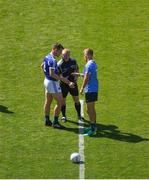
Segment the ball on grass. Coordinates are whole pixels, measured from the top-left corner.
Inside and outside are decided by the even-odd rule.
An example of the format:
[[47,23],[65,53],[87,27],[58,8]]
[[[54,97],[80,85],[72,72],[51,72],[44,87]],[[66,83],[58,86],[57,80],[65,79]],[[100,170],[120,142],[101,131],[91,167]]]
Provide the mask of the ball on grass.
[[79,153],[75,152],[70,155],[70,160],[75,163],[81,162],[80,161],[81,157]]

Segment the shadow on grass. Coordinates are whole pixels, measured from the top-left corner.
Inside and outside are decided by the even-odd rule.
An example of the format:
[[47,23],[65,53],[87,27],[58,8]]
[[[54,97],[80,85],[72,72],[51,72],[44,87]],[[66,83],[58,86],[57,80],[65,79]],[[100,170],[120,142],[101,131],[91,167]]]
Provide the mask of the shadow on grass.
[[5,113],[10,113],[8,114],[13,113],[15,112],[13,112],[9,110],[8,111],[8,107],[1,105],[0,106],[0,112]]
[[84,161],[80,161],[78,162],[72,162],[75,164],[79,164],[77,165],[84,164],[86,163]]
[[113,125],[109,125],[97,124],[97,129],[98,127],[97,133],[92,137],[97,138],[107,138],[121,141],[133,143],[138,143],[144,141],[149,141],[149,139],[141,137],[141,136],[135,134],[122,132],[119,130],[117,126]]
[[[94,138],[105,138],[112,139],[125,142],[134,143],[138,143],[144,141],[149,141],[149,139],[141,137],[141,136],[135,134],[122,132],[119,130],[117,126],[113,125],[107,125],[101,124],[97,124],[97,129],[98,129],[96,134],[91,137]],[[85,120],[84,119],[84,123],[80,123],[70,120],[69,120],[66,122],[75,124],[86,127],[90,125],[89,121]],[[71,128],[65,127],[63,130],[69,131],[79,134],[80,130],[77,129],[79,128]]]
[[[67,119],[67,122],[62,124],[61,122],[61,129],[58,130],[63,130],[73,132],[77,134],[79,134],[80,131],[77,126],[76,128],[67,127],[67,123],[69,123],[82,126],[84,126],[82,127],[86,126],[84,127],[89,126],[89,121],[87,121],[85,119],[84,123],[78,123],[78,121],[73,121],[69,119]],[[87,123],[86,125],[85,120]]]

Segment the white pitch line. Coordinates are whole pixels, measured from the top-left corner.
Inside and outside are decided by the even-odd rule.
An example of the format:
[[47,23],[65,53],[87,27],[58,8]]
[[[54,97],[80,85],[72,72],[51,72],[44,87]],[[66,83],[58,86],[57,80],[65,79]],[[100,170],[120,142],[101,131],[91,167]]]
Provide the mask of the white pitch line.
[[[84,127],[84,122],[79,120],[79,153],[81,157],[81,159],[79,169],[79,178],[82,180],[86,179],[85,178],[85,164],[84,149],[84,136],[82,135],[83,133],[82,134]],[[84,117],[84,100],[80,100],[81,108],[81,116]]]

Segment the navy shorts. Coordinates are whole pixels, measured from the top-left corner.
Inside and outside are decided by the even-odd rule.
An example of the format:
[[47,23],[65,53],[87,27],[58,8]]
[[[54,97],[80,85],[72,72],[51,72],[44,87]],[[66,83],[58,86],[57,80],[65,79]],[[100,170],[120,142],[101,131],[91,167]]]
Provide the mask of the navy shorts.
[[63,84],[61,83],[60,85],[63,97],[66,98],[69,92],[72,96],[78,96],[79,95],[78,88],[78,87],[76,83],[74,88],[70,88],[67,84]]
[[85,93],[85,97],[86,103],[93,102],[97,101],[98,99],[98,92],[87,92],[89,93]]

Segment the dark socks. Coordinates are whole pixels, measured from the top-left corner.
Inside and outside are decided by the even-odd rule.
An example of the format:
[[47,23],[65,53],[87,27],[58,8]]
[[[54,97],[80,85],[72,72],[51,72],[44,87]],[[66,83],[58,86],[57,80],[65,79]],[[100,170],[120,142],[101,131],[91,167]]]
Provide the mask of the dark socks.
[[66,105],[63,105],[61,108],[62,116],[65,117],[66,117]]
[[91,123],[91,128],[93,132],[96,128],[96,123]]
[[45,115],[45,125],[47,126],[51,126],[52,125],[52,121],[51,123],[49,115]]
[[50,121],[49,115],[45,115],[45,121],[48,122]]
[[58,116],[54,116],[54,119],[53,124],[57,124],[58,122]]
[[81,108],[80,101],[79,103],[75,103],[75,108],[77,112],[78,117],[82,116],[81,115]]

